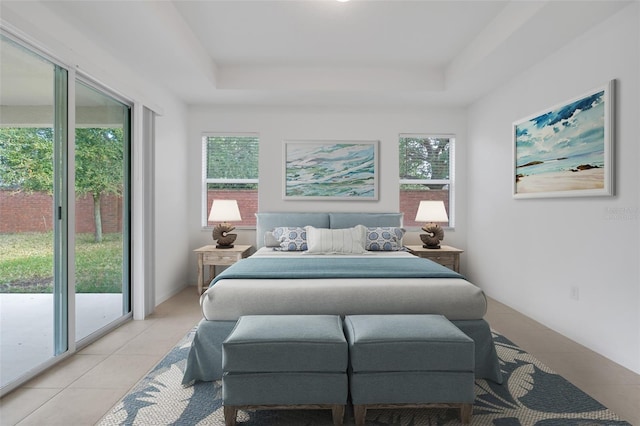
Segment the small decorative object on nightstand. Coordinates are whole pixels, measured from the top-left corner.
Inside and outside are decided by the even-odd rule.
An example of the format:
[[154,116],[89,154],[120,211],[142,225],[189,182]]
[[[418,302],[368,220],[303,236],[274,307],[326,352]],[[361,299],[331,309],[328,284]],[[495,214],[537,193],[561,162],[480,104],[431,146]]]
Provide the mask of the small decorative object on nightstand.
[[198,257],[198,294],[202,294],[204,285],[203,278],[204,266],[209,265],[209,277],[208,284],[215,276],[215,266],[226,266],[231,265],[244,258],[248,257],[251,249],[251,245],[237,245],[231,248],[220,249],[213,245],[208,245],[194,250]]
[[422,247],[432,249],[440,249],[440,241],[442,241],[444,237],[444,231],[441,226],[434,222],[448,222],[448,217],[446,211],[445,206],[443,201],[421,201],[415,219],[416,222],[430,222],[421,227],[427,234],[420,234],[420,237],[424,244]]
[[233,243],[237,237],[237,234],[228,233],[232,231],[236,228],[227,222],[234,221],[242,221],[238,206],[238,205],[236,200],[213,200],[208,220],[213,222],[220,221],[220,223],[213,228],[212,236],[214,240],[217,240],[217,248],[222,249],[234,248]]
[[419,257],[429,259],[453,270],[456,272],[460,272],[459,262],[460,256],[464,251],[450,246],[442,245],[441,248],[435,249],[424,248],[423,246],[417,245],[409,245],[405,247],[413,254]]

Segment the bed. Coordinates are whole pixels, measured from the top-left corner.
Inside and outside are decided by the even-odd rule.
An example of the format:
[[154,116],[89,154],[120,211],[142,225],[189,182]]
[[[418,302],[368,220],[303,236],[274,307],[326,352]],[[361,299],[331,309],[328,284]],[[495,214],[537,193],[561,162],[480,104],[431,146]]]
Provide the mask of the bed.
[[201,298],[203,317],[197,328],[187,361],[183,384],[220,379],[222,374],[222,342],[229,334],[240,316],[267,314],[329,314],[338,315],[417,313],[442,314],[475,341],[476,377],[502,383],[502,377],[489,325],[483,318],[487,308],[486,298],[482,290],[468,281],[463,276],[429,260],[416,257],[402,249],[402,213],[257,213],[256,253],[234,264],[216,277]]

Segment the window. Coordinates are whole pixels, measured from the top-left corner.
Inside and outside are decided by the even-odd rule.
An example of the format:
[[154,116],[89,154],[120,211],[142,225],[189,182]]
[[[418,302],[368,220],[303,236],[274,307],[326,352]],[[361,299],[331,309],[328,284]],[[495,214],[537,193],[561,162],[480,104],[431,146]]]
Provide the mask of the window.
[[454,144],[455,138],[451,135],[423,135],[401,134],[399,138],[399,158],[400,210],[404,215],[404,225],[408,227],[424,225],[415,221],[416,213],[421,200],[439,200],[444,202],[448,217],[450,222],[442,225],[454,227],[453,190],[453,172]]
[[214,226],[214,223],[208,222],[208,213],[214,199],[232,199],[237,200],[242,220],[233,224],[237,226],[256,226],[255,214],[258,210],[258,170],[259,140],[257,134],[216,134],[208,133],[203,135],[203,197],[202,220],[203,226]]

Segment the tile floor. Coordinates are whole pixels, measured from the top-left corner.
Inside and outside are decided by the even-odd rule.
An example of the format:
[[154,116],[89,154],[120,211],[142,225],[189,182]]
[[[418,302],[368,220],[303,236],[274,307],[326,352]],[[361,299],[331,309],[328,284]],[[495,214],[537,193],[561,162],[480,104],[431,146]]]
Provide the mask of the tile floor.
[[[189,287],[158,307],[155,313],[146,320],[129,322],[62,363],[4,397],[0,402],[0,425],[59,425],[74,426],[93,425],[101,419],[137,381],[143,377],[201,318],[196,292],[193,287]],[[573,342],[502,304],[491,299],[487,319],[493,328],[503,334],[632,424],[640,426],[640,376]]]

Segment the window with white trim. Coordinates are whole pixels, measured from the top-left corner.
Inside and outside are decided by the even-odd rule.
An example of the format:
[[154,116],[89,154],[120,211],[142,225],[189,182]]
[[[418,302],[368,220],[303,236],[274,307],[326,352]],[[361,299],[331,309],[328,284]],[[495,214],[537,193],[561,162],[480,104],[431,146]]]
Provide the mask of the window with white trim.
[[425,200],[439,200],[444,202],[449,220],[449,223],[441,223],[442,226],[453,227],[454,223],[453,193],[454,171],[454,147],[455,137],[451,135],[399,134],[399,158],[400,212],[404,213],[404,227],[420,227],[425,224],[414,222],[420,201]]
[[208,221],[209,211],[214,199],[232,199],[237,200],[242,220],[241,222],[234,222],[234,226],[256,226],[255,214],[258,210],[258,173],[259,139],[257,134],[236,134],[206,133],[202,135],[203,180],[202,213],[202,223],[206,228],[216,225]]

